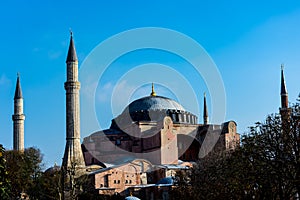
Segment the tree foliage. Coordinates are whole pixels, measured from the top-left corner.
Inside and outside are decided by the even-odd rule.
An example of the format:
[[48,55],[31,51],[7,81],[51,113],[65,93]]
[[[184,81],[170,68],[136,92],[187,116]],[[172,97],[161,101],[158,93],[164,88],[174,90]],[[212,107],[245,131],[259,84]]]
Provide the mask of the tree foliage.
[[7,166],[8,178],[10,180],[12,188],[11,193],[11,198],[14,199],[20,198],[23,195],[29,195],[31,199],[38,199],[39,194],[40,190],[39,186],[39,179],[42,173],[42,156],[39,149],[33,148],[32,147],[27,149],[23,152],[17,151],[13,151],[15,150],[5,152],[5,157],[7,162]]
[[41,186],[41,191],[39,195],[39,199],[43,199],[48,200],[52,199],[54,200],[58,200],[62,199],[62,194],[61,175],[61,169],[59,166],[55,165],[54,166],[46,170],[42,175],[39,182]]
[[6,200],[4,199],[9,199],[11,187],[10,186],[10,182],[8,178],[8,174],[6,165],[6,161],[4,157],[4,154],[5,150],[2,145],[1,143],[0,146],[0,199]]

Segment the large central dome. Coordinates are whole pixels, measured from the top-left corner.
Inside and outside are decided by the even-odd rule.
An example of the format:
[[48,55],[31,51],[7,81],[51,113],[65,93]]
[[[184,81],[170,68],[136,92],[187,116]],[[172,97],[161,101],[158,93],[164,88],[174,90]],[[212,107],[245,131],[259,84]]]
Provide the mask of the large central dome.
[[136,100],[129,104],[128,107],[123,110],[130,113],[142,111],[146,111],[165,110],[172,110],[185,111],[185,109],[177,102],[171,99],[165,97],[159,96],[148,96]]
[[124,127],[136,122],[143,121],[161,121],[166,115],[172,118],[173,123],[178,123],[197,124],[197,116],[191,113],[186,111],[179,103],[171,99],[164,97],[160,96],[156,96],[153,85],[152,83],[152,91],[150,95],[136,100],[130,103],[118,117],[112,120],[111,128],[119,128]]

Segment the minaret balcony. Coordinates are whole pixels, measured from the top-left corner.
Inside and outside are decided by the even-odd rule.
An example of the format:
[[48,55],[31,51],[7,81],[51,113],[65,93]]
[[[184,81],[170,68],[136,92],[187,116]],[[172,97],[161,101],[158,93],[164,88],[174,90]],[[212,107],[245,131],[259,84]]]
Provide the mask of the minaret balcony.
[[65,82],[64,86],[66,91],[75,89],[79,90],[80,88],[80,82],[76,81],[77,82]]
[[15,121],[21,120],[25,120],[25,115],[23,114],[14,114],[16,115],[12,115],[12,120]]

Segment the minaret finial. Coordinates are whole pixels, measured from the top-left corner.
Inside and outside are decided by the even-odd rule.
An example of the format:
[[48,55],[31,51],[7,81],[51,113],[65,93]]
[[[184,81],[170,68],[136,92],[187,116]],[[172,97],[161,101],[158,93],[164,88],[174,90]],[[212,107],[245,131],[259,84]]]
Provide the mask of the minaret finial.
[[150,95],[152,96],[156,96],[156,92],[154,90],[154,83],[152,83],[152,91]]
[[203,119],[204,125],[207,125],[209,122],[208,112],[207,108],[206,99],[206,94],[204,91],[204,102],[203,115]]
[[20,78],[20,72],[17,72],[17,78]]
[[284,64],[282,62],[281,66],[281,70],[284,70]]

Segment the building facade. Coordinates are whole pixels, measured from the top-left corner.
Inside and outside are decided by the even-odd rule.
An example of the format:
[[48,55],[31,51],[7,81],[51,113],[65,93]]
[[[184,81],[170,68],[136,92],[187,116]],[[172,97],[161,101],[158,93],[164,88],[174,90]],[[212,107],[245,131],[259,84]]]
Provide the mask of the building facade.
[[177,102],[169,98],[153,95],[153,88],[150,95],[136,100],[129,104],[120,115],[113,120],[109,129],[96,132],[85,138],[83,142],[83,148],[86,165],[96,164],[100,162],[119,164],[123,162],[127,159],[146,159],[155,165],[166,164],[177,164],[178,160],[187,161],[196,161],[199,157],[199,152],[204,142],[214,147],[213,140],[205,141],[208,136],[219,137],[215,148],[220,148],[223,150],[232,149],[239,145],[240,137],[237,131],[235,122],[231,121],[218,125],[208,124],[208,114],[206,104],[206,100],[204,97],[204,124],[197,124],[198,117],[187,111]]

